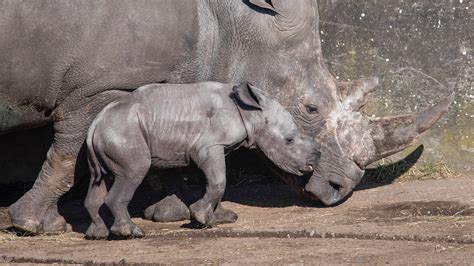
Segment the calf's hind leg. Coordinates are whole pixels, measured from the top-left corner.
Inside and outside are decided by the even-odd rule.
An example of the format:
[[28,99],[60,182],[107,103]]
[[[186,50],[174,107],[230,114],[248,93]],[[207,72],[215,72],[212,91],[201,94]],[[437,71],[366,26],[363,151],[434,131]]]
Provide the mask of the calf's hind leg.
[[99,213],[99,211],[104,202],[107,192],[105,180],[101,180],[100,183],[96,183],[94,178],[91,178],[89,189],[85,202],[85,206],[89,213],[92,220],[92,222],[88,229],[86,233],[86,237],[92,239],[104,239],[108,237],[109,232],[102,218]]
[[[110,229],[113,234],[117,236],[126,237],[143,237],[144,233],[142,229],[132,222],[127,208],[129,203],[133,196],[135,191],[141,183],[136,181],[129,178],[120,176],[116,176],[115,181],[105,200],[106,203],[113,215],[115,219],[114,223]],[[139,179],[143,179],[146,173]]]
[[[116,155],[107,167],[111,170],[114,176],[114,182],[105,199],[106,204],[114,216],[115,220],[110,230],[114,235],[124,237],[143,237],[144,233],[142,229],[132,222],[127,208],[136,190],[143,180],[151,165],[150,153],[145,149],[138,149],[131,151],[125,149],[120,151],[119,149],[112,154]],[[146,147],[145,143],[141,144],[134,147]]]

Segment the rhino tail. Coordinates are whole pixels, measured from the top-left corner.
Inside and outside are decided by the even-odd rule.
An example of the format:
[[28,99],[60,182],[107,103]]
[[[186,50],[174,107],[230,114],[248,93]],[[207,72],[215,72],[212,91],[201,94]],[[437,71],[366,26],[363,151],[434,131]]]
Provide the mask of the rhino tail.
[[102,179],[102,174],[107,174],[106,170],[104,168],[101,164],[96,152],[94,148],[93,138],[95,129],[95,120],[90,127],[88,132],[86,141],[87,147],[87,154],[89,169],[94,183],[99,183]]

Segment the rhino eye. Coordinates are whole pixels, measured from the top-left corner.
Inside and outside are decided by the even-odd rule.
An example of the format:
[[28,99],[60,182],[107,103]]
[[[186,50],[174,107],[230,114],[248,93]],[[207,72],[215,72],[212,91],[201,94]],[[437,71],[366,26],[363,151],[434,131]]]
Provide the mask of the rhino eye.
[[307,113],[312,114],[317,113],[317,107],[313,105],[305,105],[305,106]]
[[290,145],[294,143],[294,138],[291,137],[287,137],[285,140],[287,145]]

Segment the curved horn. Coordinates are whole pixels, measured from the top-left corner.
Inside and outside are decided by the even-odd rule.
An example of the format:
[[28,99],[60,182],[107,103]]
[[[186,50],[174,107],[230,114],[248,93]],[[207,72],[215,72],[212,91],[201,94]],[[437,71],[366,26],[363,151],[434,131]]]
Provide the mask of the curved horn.
[[372,77],[374,78],[369,78],[361,79],[349,82],[339,82],[339,89],[343,104],[345,105],[347,110],[359,110],[365,103],[365,98],[370,92],[374,91],[379,82],[378,78]]
[[370,121],[370,128],[371,136],[374,142],[375,148],[375,154],[363,164],[367,165],[373,162],[402,150],[412,144],[419,134],[430,128],[447,110],[454,98],[454,92],[449,96],[436,105],[426,110],[416,114],[391,117],[378,118]]

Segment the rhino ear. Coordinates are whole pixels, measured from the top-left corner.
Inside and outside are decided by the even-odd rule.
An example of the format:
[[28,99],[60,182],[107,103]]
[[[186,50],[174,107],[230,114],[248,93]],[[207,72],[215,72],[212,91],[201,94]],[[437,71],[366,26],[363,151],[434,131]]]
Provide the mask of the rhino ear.
[[265,97],[265,93],[259,89],[248,83],[244,83],[234,87],[233,90],[236,100],[242,107],[250,108],[258,110],[262,110],[263,104]]
[[270,10],[274,12],[277,12],[274,7],[271,0],[249,0],[249,2],[253,5],[258,6],[258,7]]

